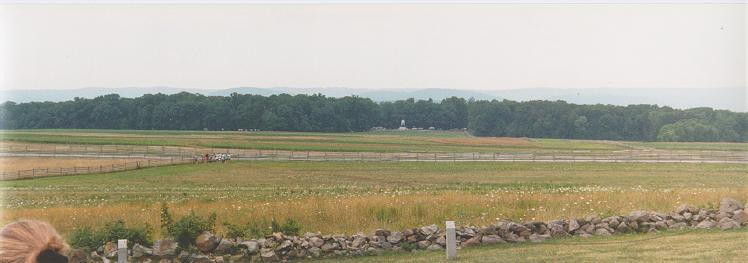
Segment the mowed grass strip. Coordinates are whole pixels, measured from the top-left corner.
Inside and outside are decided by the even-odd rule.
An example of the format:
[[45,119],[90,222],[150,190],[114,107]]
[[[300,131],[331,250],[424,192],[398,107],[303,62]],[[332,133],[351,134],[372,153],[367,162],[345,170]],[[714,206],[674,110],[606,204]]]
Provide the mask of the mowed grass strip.
[[[654,234],[634,234],[608,237],[574,238],[552,240],[540,243],[502,244],[490,246],[458,250],[458,259],[450,262],[664,262],[745,262],[746,248],[748,248],[748,228],[735,231],[708,230],[694,231],[670,231]],[[376,256],[323,260],[318,262],[446,262],[444,251],[420,251],[415,253],[392,253]]]
[[43,186],[65,187],[108,188],[116,184],[120,187],[137,186],[146,192],[150,189],[189,188],[203,187],[232,189],[237,187],[262,188],[295,188],[299,187],[330,188],[371,187],[456,190],[469,190],[492,189],[498,187],[522,187],[557,188],[561,186],[596,186],[626,188],[644,187],[649,190],[683,188],[719,188],[744,186],[748,177],[748,164],[629,163],[556,163],[456,162],[356,162],[248,161],[233,161],[229,163],[193,164],[153,168],[114,173],[44,178],[29,180],[0,182],[0,187],[13,188]]
[[730,164],[538,163],[481,163],[311,162],[235,162],[224,164],[180,165],[113,173],[1,182],[3,222],[21,218],[38,218],[50,221],[65,234],[83,225],[96,226],[106,220],[123,219],[129,222],[157,224],[159,217],[159,202],[167,202],[177,215],[184,215],[192,211],[202,215],[217,212],[220,220],[235,223],[268,222],[273,218],[281,220],[292,218],[299,221],[306,230],[330,233],[352,233],[380,228],[398,229],[454,220],[461,224],[484,224],[507,218],[520,221],[531,220],[548,220],[573,216],[626,214],[633,210],[643,209],[668,211],[683,203],[705,206],[716,206],[720,198],[728,195],[748,202],[748,165]]
[[743,152],[748,151],[748,143],[730,142],[623,142],[627,145],[633,146],[666,150],[691,150],[714,151],[741,151]]
[[131,131],[109,130],[15,130],[0,132],[0,139],[7,142],[47,143],[66,144],[103,144],[165,146],[183,146],[272,150],[313,151],[370,152],[501,152],[583,150],[607,151],[623,149],[619,146],[601,141],[527,139],[521,138],[472,137],[461,131],[405,131],[346,133],[269,132],[211,132],[189,131]]

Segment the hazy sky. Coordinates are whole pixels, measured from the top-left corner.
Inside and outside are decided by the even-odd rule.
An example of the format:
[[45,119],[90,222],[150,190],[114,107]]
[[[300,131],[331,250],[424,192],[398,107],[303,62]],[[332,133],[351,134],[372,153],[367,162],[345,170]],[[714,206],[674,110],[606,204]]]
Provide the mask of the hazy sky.
[[270,87],[277,86],[312,87],[497,89],[536,87],[594,88],[599,87],[746,87],[746,6],[738,4],[605,5],[427,4],[206,5],[25,5],[0,7],[0,89],[26,89],[143,86],[169,86],[185,88],[228,88],[240,86]]

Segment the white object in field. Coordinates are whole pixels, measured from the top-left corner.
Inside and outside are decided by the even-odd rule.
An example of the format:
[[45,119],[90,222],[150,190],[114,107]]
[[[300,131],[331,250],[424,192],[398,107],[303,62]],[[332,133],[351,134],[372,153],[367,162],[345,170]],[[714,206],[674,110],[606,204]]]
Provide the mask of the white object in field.
[[126,239],[119,239],[118,242],[118,258],[117,262],[120,263],[127,263],[128,256],[127,241]]
[[405,120],[401,120],[401,124],[400,127],[405,127]]
[[447,259],[450,260],[454,260],[456,257],[456,241],[455,222],[453,221],[446,221],[446,247]]

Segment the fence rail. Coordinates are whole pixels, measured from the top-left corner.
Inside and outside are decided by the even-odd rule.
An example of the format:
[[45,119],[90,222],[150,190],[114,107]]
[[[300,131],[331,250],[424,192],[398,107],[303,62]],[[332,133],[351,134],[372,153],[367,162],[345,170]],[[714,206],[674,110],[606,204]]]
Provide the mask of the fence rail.
[[193,157],[209,153],[230,153],[233,160],[319,161],[411,161],[436,162],[479,161],[506,162],[629,162],[652,163],[748,163],[748,152],[724,151],[673,151],[632,149],[616,151],[555,151],[513,152],[448,153],[408,152],[393,153],[377,152],[339,152],[233,149],[163,146],[97,145],[82,145],[28,144],[26,145],[0,145],[0,156],[43,157],[78,157],[101,158],[144,158],[148,160],[120,164],[86,167],[54,168],[56,169],[41,168],[11,172],[0,172],[1,180],[17,179],[64,175],[120,171],[155,166],[193,162]]
[[104,173],[131,170],[143,168],[169,165],[189,163],[193,162],[193,159],[181,158],[169,158],[167,159],[152,159],[120,163],[94,166],[81,166],[50,168],[38,168],[23,170],[18,170],[14,172],[4,171],[0,172],[0,180],[12,180],[36,178],[55,176],[77,175],[81,174],[98,173]]
[[681,162],[748,162],[748,151],[681,151],[647,150],[630,149],[617,151],[525,151],[503,152],[440,152],[436,153],[422,152],[337,152],[270,150],[163,146],[103,145],[39,144],[27,144],[25,145],[0,145],[0,155],[50,157],[61,156],[84,157],[140,158],[157,157],[174,157],[189,158],[207,153],[230,153],[234,159],[250,159],[315,160],[370,160],[383,161],[387,160],[400,161],[425,160],[440,161],[457,160],[538,161],[638,161]]

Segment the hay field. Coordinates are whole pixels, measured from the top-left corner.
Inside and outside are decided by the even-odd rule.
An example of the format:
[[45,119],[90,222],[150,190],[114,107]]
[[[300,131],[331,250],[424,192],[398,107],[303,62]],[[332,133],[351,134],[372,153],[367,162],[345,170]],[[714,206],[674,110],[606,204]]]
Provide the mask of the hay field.
[[714,207],[723,196],[732,196],[744,202],[748,201],[748,164],[550,163],[475,163],[313,162],[235,162],[226,164],[193,164],[143,169],[123,172],[0,182],[2,196],[2,223],[18,218],[38,218],[50,221],[64,233],[85,225],[96,226],[107,220],[123,219],[127,222],[158,224],[160,202],[165,201],[178,216],[193,210],[198,214],[206,215],[214,211],[218,213],[218,222],[246,223],[251,222],[267,223],[272,217],[281,220],[292,218],[298,220],[305,230],[329,233],[352,233],[380,228],[396,229],[442,222],[450,218],[461,224],[483,224],[506,218],[517,220],[546,220],[573,216],[625,214],[638,209],[668,211],[683,203]]

